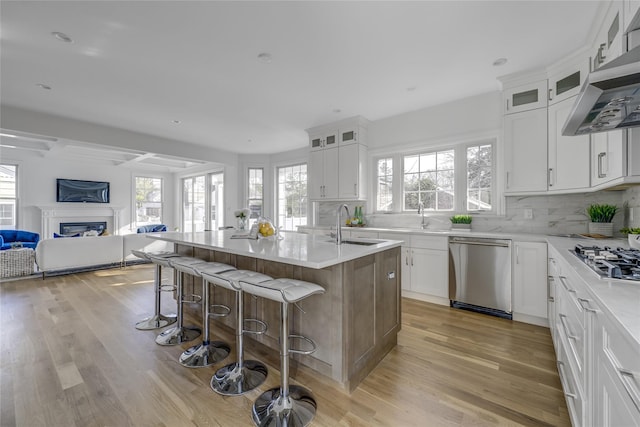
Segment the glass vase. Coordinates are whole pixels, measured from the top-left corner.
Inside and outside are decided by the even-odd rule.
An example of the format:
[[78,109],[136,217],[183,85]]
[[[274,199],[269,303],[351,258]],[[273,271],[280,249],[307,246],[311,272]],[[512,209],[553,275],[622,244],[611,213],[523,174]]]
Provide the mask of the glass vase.
[[245,217],[237,217],[237,229],[242,231],[246,230],[247,226],[247,218]]

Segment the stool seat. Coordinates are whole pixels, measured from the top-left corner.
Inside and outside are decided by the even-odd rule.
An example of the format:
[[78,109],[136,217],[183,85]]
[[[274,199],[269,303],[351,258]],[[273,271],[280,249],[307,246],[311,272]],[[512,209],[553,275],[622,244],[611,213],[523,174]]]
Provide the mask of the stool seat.
[[151,262],[160,266],[165,267],[171,268],[169,261],[170,258],[176,258],[182,256],[176,253],[154,252],[150,252],[146,254]]
[[140,250],[134,249],[130,252],[135,256],[144,260],[154,262],[155,266],[154,280],[155,302],[155,314],[136,323],[135,328],[141,330],[148,330],[161,328],[169,325],[175,323],[177,318],[176,314],[163,315],[161,312],[161,292],[163,291],[163,287],[161,283],[162,274],[161,270],[162,266],[158,263],[153,261],[152,256],[165,259],[169,257],[178,256],[176,253],[165,251],[151,252],[147,252]]
[[245,291],[258,296],[279,302],[294,303],[315,294],[325,293],[325,289],[314,283],[304,281],[295,279],[281,278],[265,282],[255,283],[241,279],[240,283]]
[[250,284],[257,284],[273,280],[273,278],[267,275],[249,270],[236,270],[219,273],[214,273],[208,270],[200,270],[203,275],[207,275],[207,280],[216,285],[233,291],[237,291],[241,290],[240,281],[243,281]]
[[170,266],[178,271],[198,277],[201,277],[199,272],[194,266],[206,263],[208,262],[201,259],[185,256],[179,256],[177,257],[171,257],[167,258]]

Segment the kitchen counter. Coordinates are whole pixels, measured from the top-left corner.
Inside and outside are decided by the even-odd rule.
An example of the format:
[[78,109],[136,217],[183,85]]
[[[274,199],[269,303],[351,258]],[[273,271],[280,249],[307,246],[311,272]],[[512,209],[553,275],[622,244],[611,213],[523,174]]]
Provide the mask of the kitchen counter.
[[[309,337],[317,343],[317,351],[310,355],[292,354],[293,365],[300,363],[337,382],[349,391],[353,390],[397,343],[397,334],[400,329],[400,287],[401,275],[400,250],[401,240],[358,239],[359,243],[367,240],[371,245],[348,244],[336,245],[328,236],[314,236],[297,233],[283,233],[282,239],[269,238],[256,240],[230,238],[238,231],[226,230],[222,231],[189,233],[150,233],[148,237],[174,243],[175,251],[183,255],[228,264],[240,269],[256,271],[274,278],[292,278],[316,283],[325,289],[325,293],[311,296],[291,307],[290,316],[293,333]],[[262,298],[247,298],[244,302],[246,317],[264,321],[269,325],[265,334],[246,336],[245,343],[247,350],[259,354],[269,353],[276,361],[279,356],[279,336],[280,306],[277,302]],[[215,303],[231,307],[235,306],[235,293],[222,287],[210,288]],[[183,281],[185,295],[202,295],[202,280],[186,274]],[[217,326],[232,331],[236,326],[233,316],[211,318]],[[201,310],[184,307],[198,319]]]
[[244,234],[235,230],[218,231],[187,233],[172,232],[156,233],[149,233],[148,237],[205,249],[219,250],[232,254],[254,257],[258,259],[280,262],[298,266],[319,269],[349,261],[368,255],[400,246],[403,241],[367,239],[358,239],[362,242],[375,243],[371,245],[365,245],[344,243],[338,247],[329,236],[318,235],[316,236],[293,232],[283,232],[281,238],[273,237],[256,239],[232,239],[232,235]]
[[[606,311],[635,341],[640,347],[640,282],[601,278],[578,258],[568,251],[578,244],[588,244],[592,240],[556,237],[547,237],[548,244],[557,250],[563,258],[585,283],[601,309]],[[599,239],[593,242],[599,246],[628,247],[627,239]]]

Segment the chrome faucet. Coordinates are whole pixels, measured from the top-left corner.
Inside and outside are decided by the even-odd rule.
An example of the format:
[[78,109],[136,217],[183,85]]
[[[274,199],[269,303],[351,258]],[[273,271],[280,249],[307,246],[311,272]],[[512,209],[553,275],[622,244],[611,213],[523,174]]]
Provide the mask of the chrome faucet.
[[421,228],[424,229],[426,228],[428,224],[426,223],[425,222],[425,218],[424,216],[425,210],[423,202],[419,202],[418,207],[418,214],[420,214],[422,215],[421,222]]
[[337,208],[336,215],[337,219],[336,220],[336,244],[338,245],[342,244],[342,236],[341,229],[342,225],[341,216],[342,208],[344,208],[345,209],[347,213],[347,217],[350,217],[350,213],[347,205],[346,204],[342,204]]

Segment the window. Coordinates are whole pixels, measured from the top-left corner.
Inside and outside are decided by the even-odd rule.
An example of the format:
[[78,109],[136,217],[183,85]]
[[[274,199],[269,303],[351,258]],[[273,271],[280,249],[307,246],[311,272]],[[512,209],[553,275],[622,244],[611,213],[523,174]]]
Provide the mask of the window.
[[215,230],[224,225],[224,175],[222,171],[209,174],[191,177],[182,179],[182,231],[187,232],[196,232],[208,230]]
[[15,229],[17,225],[16,211],[17,199],[17,165],[0,164],[0,228],[7,229]]
[[492,147],[489,143],[485,145],[473,146],[467,147],[467,154],[466,158],[467,166],[467,188],[466,207],[468,211],[483,210],[492,210]]
[[281,167],[277,168],[278,185],[277,188],[277,225],[279,229],[296,231],[298,226],[307,224],[307,164],[300,164],[291,166]]
[[251,212],[249,224],[250,225],[259,217],[263,215],[264,198],[263,193],[263,186],[264,172],[263,168],[248,168],[248,200],[247,205]]
[[393,158],[377,159],[377,177],[376,200],[376,211],[391,211],[393,207]]
[[139,177],[135,177],[135,195],[136,217],[136,226],[162,223],[163,184],[162,178]]
[[437,212],[495,212],[497,208],[495,178],[495,142],[485,140],[440,147],[436,150],[409,154],[399,153],[387,155],[374,159],[373,166],[376,173],[375,180],[375,208],[377,212],[416,212],[421,202],[428,211]]
[[404,156],[404,201],[403,210],[417,210],[421,202],[426,210],[440,211],[445,210],[453,210],[455,193],[454,188],[454,162],[455,156],[453,148],[452,150],[434,152],[408,156]]

